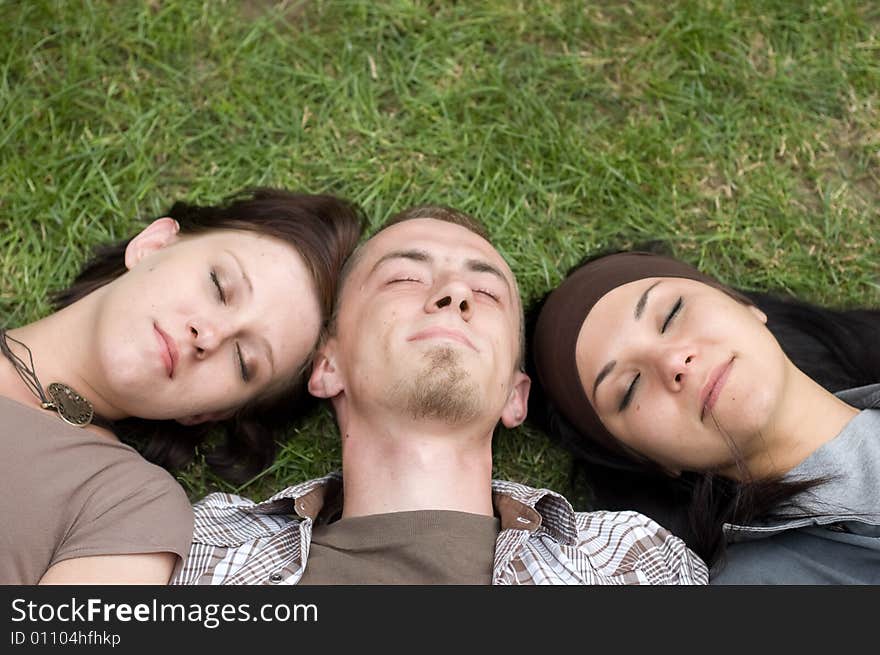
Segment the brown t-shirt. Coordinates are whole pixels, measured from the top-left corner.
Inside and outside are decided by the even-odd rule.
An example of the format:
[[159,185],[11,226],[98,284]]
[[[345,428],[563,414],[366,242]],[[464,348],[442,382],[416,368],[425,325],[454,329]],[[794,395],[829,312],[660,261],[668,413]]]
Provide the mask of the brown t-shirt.
[[144,460],[134,449],[111,438],[66,424],[53,413],[24,405],[0,396],[0,584],[36,584],[49,567],[65,559],[101,555],[170,552],[185,558],[192,538],[193,514],[185,492],[167,471]]
[[499,518],[454,511],[424,510],[373,515],[343,519],[313,528],[311,544],[301,584],[384,584],[391,585],[414,584],[432,585],[443,584],[491,585],[495,545],[500,528]]

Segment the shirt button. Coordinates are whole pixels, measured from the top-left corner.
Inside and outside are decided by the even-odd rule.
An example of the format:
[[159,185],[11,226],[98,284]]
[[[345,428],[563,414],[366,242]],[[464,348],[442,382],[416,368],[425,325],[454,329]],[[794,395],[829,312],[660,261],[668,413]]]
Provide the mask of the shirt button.
[[283,580],[283,576],[280,572],[276,572],[271,574],[269,578],[270,582],[274,583],[278,583],[282,581]]

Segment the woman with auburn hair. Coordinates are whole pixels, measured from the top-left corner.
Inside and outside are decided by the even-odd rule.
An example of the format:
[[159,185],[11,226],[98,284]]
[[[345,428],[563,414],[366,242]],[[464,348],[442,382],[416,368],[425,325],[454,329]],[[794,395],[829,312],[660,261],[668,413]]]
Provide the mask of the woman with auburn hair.
[[[57,295],[55,312],[33,323],[0,332],[0,413],[5,421],[0,436],[0,517],[6,527],[0,537],[0,584],[166,583],[189,550],[193,515],[185,492],[167,471],[188,464],[212,425],[224,426],[227,442],[206,459],[220,475],[232,480],[246,479],[266,466],[274,455],[274,429],[303,411],[304,383],[314,349],[332,307],[339,270],[359,239],[362,224],[359,208],[334,196],[298,194],[276,189],[253,189],[214,207],[178,203],[130,240],[101,248],[69,288]],[[140,442],[143,456],[122,440]]]
[[[536,420],[594,470],[606,469],[606,482],[619,475],[643,493],[641,508],[637,492],[629,505],[682,532],[693,549],[714,567],[714,583],[875,583],[880,581],[880,388],[880,359],[876,347],[880,326],[880,310],[842,312],[735,291],[683,262],[653,254],[630,252],[601,256],[577,268],[545,299],[533,319],[531,365],[538,388],[533,401]],[[616,500],[625,505],[627,493],[620,489]],[[832,393],[841,383],[855,387]],[[688,506],[686,522],[677,510]]]

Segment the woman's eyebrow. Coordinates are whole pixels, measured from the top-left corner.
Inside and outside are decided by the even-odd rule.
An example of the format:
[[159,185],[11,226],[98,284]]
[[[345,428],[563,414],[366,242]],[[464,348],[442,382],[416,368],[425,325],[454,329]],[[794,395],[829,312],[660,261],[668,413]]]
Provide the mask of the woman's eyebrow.
[[262,348],[264,351],[264,355],[269,365],[269,371],[270,377],[275,375],[275,364],[273,350],[271,345],[265,336],[260,335],[256,338],[261,344]]
[[[273,376],[275,372],[275,365],[273,348],[267,338],[262,335],[257,335],[256,340],[264,352],[264,356],[269,366],[269,375]],[[251,296],[253,295],[253,286],[251,281],[242,262],[236,254],[230,249],[223,250],[234,260],[249,291]]]
[[235,254],[232,250],[226,249],[225,252],[231,256],[231,257],[236,263],[239,269],[242,278],[246,284],[251,294],[253,294],[253,286],[250,279],[246,273],[245,269],[241,261]]
[[656,282],[646,289],[640,297],[634,309],[634,316],[635,320],[640,320],[646,305],[650,291],[663,282],[661,280]]
[[[649,294],[655,287],[662,283],[661,279],[647,288],[641,295],[635,306],[634,313],[635,320],[640,320],[646,306]],[[616,365],[616,360],[612,360],[604,366],[595,379],[592,389],[593,402],[595,403],[596,391],[599,385],[612,371]]]
[[611,372],[616,365],[616,360],[612,360],[604,366],[597,376],[594,383],[592,390],[593,401],[595,405],[596,390],[598,386]]

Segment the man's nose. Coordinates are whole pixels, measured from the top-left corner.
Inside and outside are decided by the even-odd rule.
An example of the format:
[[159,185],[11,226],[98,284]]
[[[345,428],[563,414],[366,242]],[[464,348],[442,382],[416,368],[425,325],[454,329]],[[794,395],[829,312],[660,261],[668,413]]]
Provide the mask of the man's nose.
[[447,279],[433,289],[425,308],[428,313],[451,310],[459,312],[462,318],[467,321],[471,318],[474,304],[473,292],[468,284],[461,280],[455,279]]

